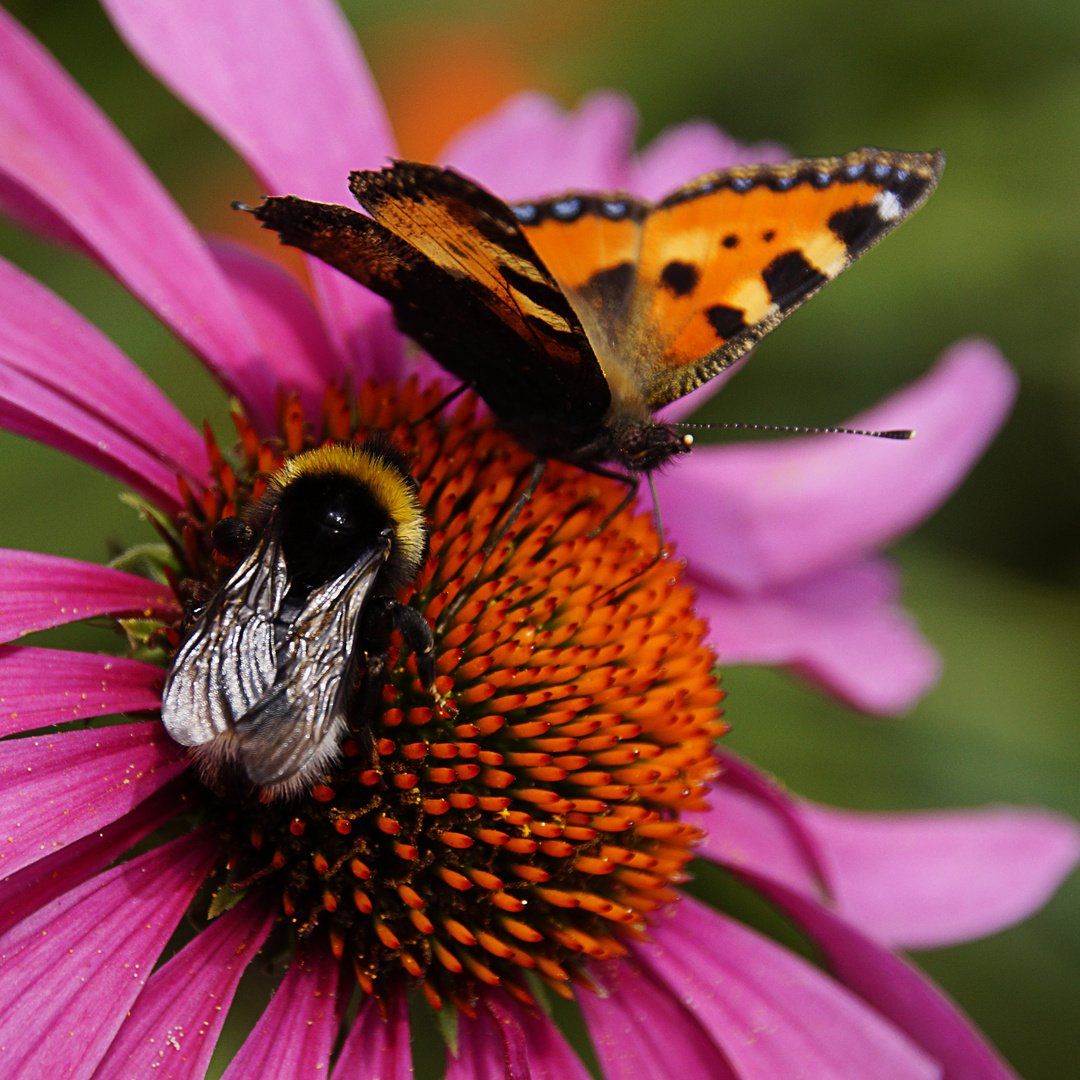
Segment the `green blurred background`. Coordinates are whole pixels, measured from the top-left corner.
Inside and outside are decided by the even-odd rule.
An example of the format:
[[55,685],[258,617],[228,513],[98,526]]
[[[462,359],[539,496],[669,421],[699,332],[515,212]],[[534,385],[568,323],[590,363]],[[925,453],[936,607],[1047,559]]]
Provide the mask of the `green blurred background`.
[[[517,0],[512,4],[463,0],[350,0],[345,4],[384,91],[406,155],[431,158],[456,128],[522,87],[540,87],[568,104],[593,87],[613,87],[629,93],[641,110],[643,142],[671,123],[705,115],[744,141],[782,140],[797,154],[834,154],[865,144],[911,149],[946,148],[949,164],[939,191],[910,224],[772,335],[724,394],[715,415],[780,423],[830,423],[852,414],[924,372],[947,344],[972,333],[992,337],[1022,376],[1021,400],[1002,435],[949,505],[894,550],[905,571],[907,604],[946,659],[945,677],[910,716],[898,722],[871,721],[833,704],[780,672],[738,668],[726,671],[731,744],[806,796],[843,806],[877,810],[979,805],[996,801],[1045,804],[1079,816],[1080,624],[1080,319],[1080,4],[1008,1],[872,5],[811,0],[668,0]],[[957,998],[1027,1080],[1080,1076],[1080,881],[1074,876],[1039,916],[992,939],[919,956],[917,960]],[[20,0],[11,6],[114,119],[200,226],[236,232],[228,200],[259,197],[259,186],[229,149],[140,69],[90,0]],[[116,497],[118,486],[52,452],[0,434],[4,466],[0,544],[101,561],[108,539],[128,543],[147,537]],[[191,357],[105,275],[79,259],[0,226],[0,250],[46,282],[112,335],[198,423],[206,418],[227,435],[225,401]],[[81,629],[49,639],[93,648]]]

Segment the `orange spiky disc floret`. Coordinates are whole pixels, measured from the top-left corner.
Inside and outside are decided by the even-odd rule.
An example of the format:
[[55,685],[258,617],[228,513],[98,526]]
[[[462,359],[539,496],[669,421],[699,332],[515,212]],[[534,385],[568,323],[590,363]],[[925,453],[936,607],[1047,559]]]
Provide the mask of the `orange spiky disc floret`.
[[716,767],[710,746],[725,729],[717,708],[722,697],[693,596],[673,559],[653,561],[657,538],[649,515],[624,510],[601,529],[624,496],[623,485],[553,462],[537,492],[488,558],[482,549],[525,484],[533,460],[464,401],[450,414],[421,420],[440,400],[438,387],[421,391],[412,381],[402,388],[367,385],[354,400],[331,391],[317,432],[305,422],[295,398],[281,401],[281,439],[263,443],[238,416],[239,445],[233,463],[212,446],[216,484],[199,498],[187,492],[180,534],[189,577],[184,594],[210,591],[229,570],[214,554],[208,531],[219,518],[243,511],[286,457],[321,443],[385,431],[412,459],[431,527],[431,557],[407,600],[426,615],[436,634],[438,690],[458,710],[441,709],[417,682],[414,658],[395,640],[382,713],[374,725],[377,762],[368,761],[356,739],[344,742],[341,762],[300,800],[265,800],[256,792],[231,792],[215,806],[233,839],[222,893],[274,887],[301,937],[324,932],[335,955],[349,959],[363,988],[376,992],[392,972],[422,983],[429,1000],[466,1003],[473,979],[528,997],[519,975],[527,969],[567,997],[581,957],[608,958],[624,954],[628,940],[646,933],[648,914],[674,899],[698,834],[678,813],[700,809]]

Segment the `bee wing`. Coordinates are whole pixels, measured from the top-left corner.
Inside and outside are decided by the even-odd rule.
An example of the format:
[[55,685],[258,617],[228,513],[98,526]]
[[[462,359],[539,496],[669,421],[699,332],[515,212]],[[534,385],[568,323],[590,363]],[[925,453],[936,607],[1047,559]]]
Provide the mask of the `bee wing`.
[[287,589],[287,572],[280,546],[268,536],[244,560],[215,597],[180,648],[164,685],[161,717],[170,736],[181,745],[197,747],[217,744],[222,754],[227,756],[237,720],[245,715],[272,689],[278,668],[274,645],[274,625]]
[[279,650],[276,677],[268,693],[235,723],[236,752],[250,779],[259,786],[284,792],[300,787],[337,755],[339,744],[348,724],[347,713],[356,679],[357,626],[374,581],[387,556],[387,549],[380,546],[367,552],[344,574],[313,590],[290,628],[284,646]]

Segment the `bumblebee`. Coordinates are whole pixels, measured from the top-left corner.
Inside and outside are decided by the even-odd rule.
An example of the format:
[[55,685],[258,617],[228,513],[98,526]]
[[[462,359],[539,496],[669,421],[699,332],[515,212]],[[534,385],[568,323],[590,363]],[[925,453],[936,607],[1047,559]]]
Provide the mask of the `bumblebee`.
[[435,669],[433,636],[424,615],[394,598],[422,569],[429,552],[428,530],[414,478],[402,453],[377,437],[362,444],[331,444],[293,457],[270,480],[265,494],[240,518],[225,519],[214,529],[215,548],[239,563],[220,589],[194,616],[166,678],[161,716],[171,738],[192,750],[207,782],[216,787],[234,762],[265,797],[298,794],[336,759],[342,739],[352,729],[375,757],[371,723],[380,702],[390,634],[396,628],[415,654],[421,686],[434,695]]

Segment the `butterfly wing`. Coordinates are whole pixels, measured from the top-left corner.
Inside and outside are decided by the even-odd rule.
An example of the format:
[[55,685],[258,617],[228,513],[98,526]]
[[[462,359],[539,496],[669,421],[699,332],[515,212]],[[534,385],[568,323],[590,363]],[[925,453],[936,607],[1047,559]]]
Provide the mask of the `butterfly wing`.
[[732,364],[789,313],[917,209],[932,191],[945,162],[942,154],[903,154],[868,148],[837,158],[795,160],[779,165],[741,166],[699,177],[652,208],[622,195],[585,196],[574,193],[515,208],[526,234],[578,311],[594,310],[594,323],[583,315],[594,349],[618,400],[640,399],[653,411],[687,393]]
[[578,317],[530,246],[508,206],[450,170],[402,162],[384,171],[352,174],[352,188],[371,218],[339,207],[289,197],[269,199],[253,213],[286,242],[318,256],[391,301],[399,326],[447,369],[477,390],[499,418],[509,424],[539,415],[571,428],[595,425],[610,405],[610,392]]

